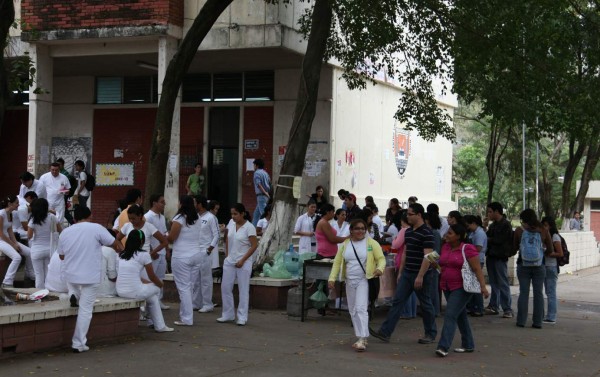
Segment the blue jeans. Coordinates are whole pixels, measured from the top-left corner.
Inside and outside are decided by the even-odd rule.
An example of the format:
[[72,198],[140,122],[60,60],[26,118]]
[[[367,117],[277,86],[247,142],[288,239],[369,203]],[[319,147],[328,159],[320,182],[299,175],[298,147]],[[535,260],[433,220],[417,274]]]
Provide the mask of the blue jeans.
[[[480,293],[476,294],[472,294],[472,298],[471,299],[467,305],[467,310],[471,312],[483,314],[484,312],[484,302],[483,295]],[[483,270],[484,264],[484,263],[480,263]]]
[[447,304],[444,317],[444,323],[437,349],[448,351],[452,343],[457,326],[461,334],[461,347],[467,349],[474,349],[474,343],[472,331],[468,319],[466,308],[467,303],[471,300],[472,294],[467,292],[461,288],[451,291],[443,291],[446,298]]
[[267,196],[263,195],[258,195],[256,196],[257,200],[257,205],[253,214],[253,218],[252,222],[254,226],[256,226],[261,217],[264,213],[264,210],[268,202],[268,200]]
[[501,307],[504,312],[507,313],[512,312],[511,304],[512,304],[511,300],[510,285],[508,280],[507,261],[492,257],[487,257],[486,262],[489,280],[492,290],[489,306],[492,308],[497,310]]
[[547,311],[545,319],[552,321],[556,321],[557,315],[557,298],[556,291],[558,276],[558,270],[557,266],[546,266],[546,272],[544,284],[547,300]]
[[402,308],[400,312],[400,317],[403,318],[415,318],[416,316],[417,302],[417,297],[415,293],[413,292],[410,296],[406,303]]
[[527,321],[530,286],[533,286],[533,326],[542,327],[542,322],[544,310],[544,302],[543,291],[546,269],[545,265],[539,266],[527,266],[517,265],[517,275],[520,287],[518,302],[517,325],[520,326],[525,326]]
[[440,294],[441,294],[439,286],[439,273],[435,272],[437,273],[432,274],[432,283],[430,287],[431,290],[430,295],[433,307],[434,307],[434,313],[436,317],[440,314],[441,310],[440,299]]
[[438,273],[430,269],[423,277],[423,287],[419,290],[414,290],[414,283],[418,274],[417,272],[406,271],[406,268],[402,273],[399,283],[396,289],[391,308],[387,316],[380,329],[381,333],[389,337],[393,332],[403,309],[413,292],[415,292],[420,302],[423,314],[423,323],[425,332],[425,336],[435,339],[437,332],[434,309],[431,300],[430,294],[433,275]]

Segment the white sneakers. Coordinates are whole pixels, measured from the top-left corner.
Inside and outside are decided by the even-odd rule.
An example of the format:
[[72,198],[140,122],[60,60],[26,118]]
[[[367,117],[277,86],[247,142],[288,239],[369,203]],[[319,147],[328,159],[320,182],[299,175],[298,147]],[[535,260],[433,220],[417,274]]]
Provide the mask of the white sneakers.
[[368,344],[367,339],[363,338],[359,338],[352,346],[357,352],[363,352],[366,350],[367,344]]
[[170,306],[169,306],[165,304],[161,301],[160,302],[160,306],[161,310],[166,310],[170,309]]
[[216,319],[217,322],[222,323],[232,322],[235,320],[233,319],[229,319],[222,317],[220,317]]
[[199,309],[198,312],[203,313],[207,313],[212,312],[214,311],[214,307],[203,307]]
[[155,329],[155,331],[159,333],[168,332],[173,332],[174,330],[174,328],[172,328],[165,326],[164,328],[160,329]]

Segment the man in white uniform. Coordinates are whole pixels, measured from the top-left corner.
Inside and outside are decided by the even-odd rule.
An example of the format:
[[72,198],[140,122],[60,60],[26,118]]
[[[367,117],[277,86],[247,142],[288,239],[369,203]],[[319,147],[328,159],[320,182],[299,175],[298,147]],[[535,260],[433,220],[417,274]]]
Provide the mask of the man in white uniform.
[[19,194],[20,197],[24,198],[26,193],[30,191],[34,191],[39,198],[47,198],[46,191],[44,184],[39,181],[35,179],[34,175],[29,172],[25,172],[19,177],[22,183],[20,187]]
[[85,163],[81,160],[77,160],[74,165],[75,170],[75,174],[78,186],[75,191],[74,194],[78,196],[78,201],[80,206],[87,207],[87,204],[90,194],[86,187],[87,179],[87,175],[85,171]]
[[60,173],[60,164],[56,162],[51,164],[50,172],[44,174],[40,177],[40,181],[45,186],[50,209],[55,209],[57,220],[62,223],[65,213],[65,194],[68,194],[71,186],[67,177]]
[[90,325],[94,305],[101,280],[103,255],[101,246],[110,246],[119,251],[123,251],[123,245],[112,237],[106,228],[90,221],[91,211],[85,207],[76,207],[75,212],[75,224],[67,228],[63,231],[59,240],[58,254],[63,261],[63,272],[69,291],[71,306],[79,306],[77,320],[72,341],[73,352],[78,353],[88,351],[86,336]]
[[[166,202],[162,194],[154,194],[150,196],[151,209],[144,214],[144,217],[148,223],[152,224],[158,231],[166,237],[167,235],[166,219],[163,213],[165,208]],[[152,261],[153,269],[156,275],[159,279],[164,280],[167,270],[167,254],[170,254],[168,247],[158,252],[158,258]],[[156,249],[160,242],[156,238],[152,237],[150,240],[150,246],[151,250]],[[166,306],[161,300],[159,302],[162,310],[166,310],[170,308],[167,304]],[[158,298],[162,300],[163,290],[161,287],[161,292]]]
[[212,301],[213,289],[212,262],[212,253],[218,253],[219,231],[218,219],[208,210],[208,200],[204,197],[199,195],[195,197],[197,210],[199,215],[200,227],[200,242],[202,261],[201,259],[200,273],[193,287],[193,306],[201,313],[213,312],[214,306]]

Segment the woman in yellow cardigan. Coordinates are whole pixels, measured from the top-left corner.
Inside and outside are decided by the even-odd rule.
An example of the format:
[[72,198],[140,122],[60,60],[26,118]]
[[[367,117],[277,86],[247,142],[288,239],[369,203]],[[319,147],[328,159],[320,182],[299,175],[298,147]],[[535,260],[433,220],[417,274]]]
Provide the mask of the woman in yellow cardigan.
[[369,334],[368,323],[368,304],[369,294],[368,279],[377,278],[382,275],[386,264],[385,258],[379,243],[368,237],[366,231],[367,225],[363,219],[353,219],[350,224],[350,239],[346,240],[336,255],[329,279],[329,288],[334,289],[335,282],[341,270],[341,279],[346,281],[346,291],[348,306],[357,340],[352,347],[359,352],[365,351]]

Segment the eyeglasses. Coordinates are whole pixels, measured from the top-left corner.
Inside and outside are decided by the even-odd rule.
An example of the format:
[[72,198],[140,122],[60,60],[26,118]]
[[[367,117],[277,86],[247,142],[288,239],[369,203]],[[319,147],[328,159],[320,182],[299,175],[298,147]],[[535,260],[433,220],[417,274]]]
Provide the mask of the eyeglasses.
[[407,216],[413,216],[417,214],[415,213],[413,213],[407,212]]
[[367,230],[363,227],[356,227],[351,230],[361,231],[365,231]]

